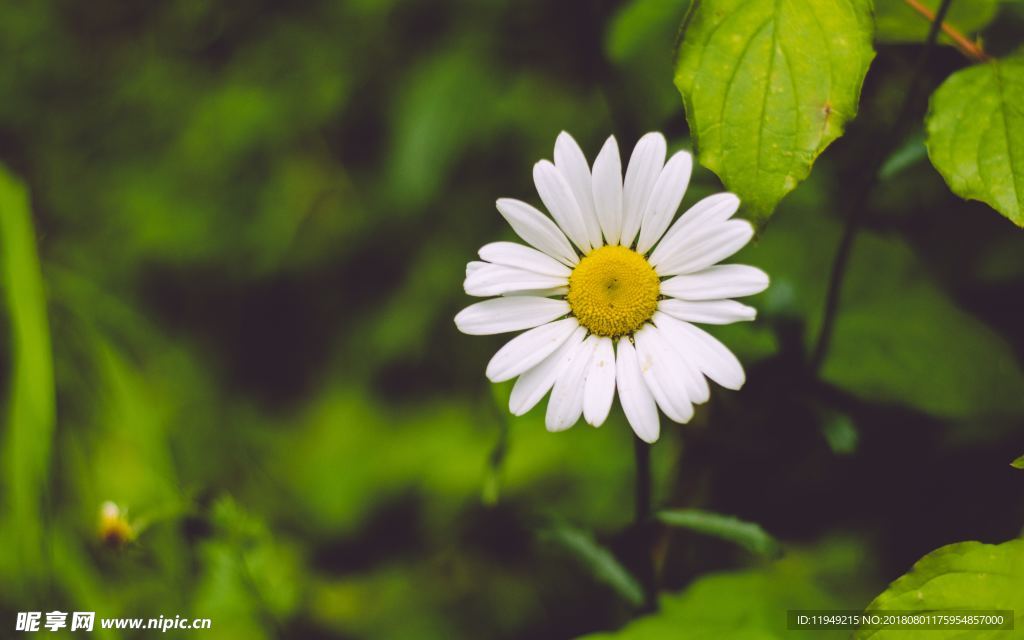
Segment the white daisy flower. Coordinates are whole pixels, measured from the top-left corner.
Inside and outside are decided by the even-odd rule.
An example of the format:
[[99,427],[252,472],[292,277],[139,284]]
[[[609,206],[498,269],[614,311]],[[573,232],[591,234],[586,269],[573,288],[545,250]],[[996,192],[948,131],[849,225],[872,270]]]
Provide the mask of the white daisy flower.
[[591,425],[600,426],[608,416],[616,391],[627,419],[639,439],[655,443],[660,433],[659,409],[672,421],[686,424],[694,415],[694,405],[709,400],[708,378],[728,389],[739,389],[746,379],[742,366],[726,346],[692,323],[724,324],[755,319],[755,309],[731,299],[763,292],[769,281],[764,271],[745,265],[716,265],[746,245],[754,234],[750,223],[731,218],[741,202],[733,193],[719,193],[699,201],[671,224],[691,177],[692,156],[683,150],[666,159],[666,141],[660,133],[648,133],[637,142],[623,179],[617,142],[610,136],[591,167],[574,139],[563,131],[556,140],[553,163],[543,159],[534,166],[534,183],[551,218],[525,202],[499,198],[497,209],[526,244],[494,242],[479,249],[480,260],[468,263],[464,285],[467,295],[491,298],[467,307],[454,317],[458,329],[466,334],[479,335],[524,331],[496,352],[485,371],[493,383],[517,378],[511,393],[510,410],[516,416],[528,412],[550,391],[545,423],[549,431],[567,430],[582,417]]

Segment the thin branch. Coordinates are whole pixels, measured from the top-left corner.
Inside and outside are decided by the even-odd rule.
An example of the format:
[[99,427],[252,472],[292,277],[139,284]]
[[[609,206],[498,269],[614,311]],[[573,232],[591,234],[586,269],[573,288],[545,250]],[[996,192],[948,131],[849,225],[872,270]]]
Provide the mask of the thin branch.
[[650,445],[634,436],[636,480],[635,489],[635,517],[634,528],[640,543],[639,566],[639,577],[644,589],[645,600],[643,610],[647,612],[657,611],[657,590],[653,551],[654,533],[652,518],[651,493],[652,481],[650,459]]
[[953,0],[943,0],[933,18],[926,41],[911,77],[910,85],[897,116],[875,149],[875,153],[864,164],[863,178],[857,181],[860,185],[847,203],[846,223],[832,264],[819,333],[809,361],[810,372],[815,375],[820,371],[829,350],[843,285],[853,246],[854,239],[860,227],[869,196],[877,183],[879,171],[894,146],[904,138],[905,130],[917,104],[929,56],[936,42],[940,28]]
[[[956,48],[968,58],[978,62],[985,62],[992,58],[984,51],[980,43],[973,41],[947,22],[941,21],[941,30],[953,41]],[[905,4],[929,21],[934,23],[936,14],[918,0],[904,0]]]

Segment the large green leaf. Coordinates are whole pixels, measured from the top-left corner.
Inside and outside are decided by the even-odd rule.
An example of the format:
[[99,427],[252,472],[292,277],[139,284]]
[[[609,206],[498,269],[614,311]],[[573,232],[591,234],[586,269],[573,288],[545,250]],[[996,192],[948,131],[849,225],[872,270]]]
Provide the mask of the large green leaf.
[[[972,610],[1014,610],[1014,628],[1021,629],[1024,624],[1024,540],[1017,539],[1000,545],[966,542],[949,545],[935,550],[917,562],[909,573],[896,580],[867,607],[871,611],[901,611]],[[908,640],[944,640],[969,637],[975,640],[1009,637],[1006,631],[882,629],[857,632],[855,639],[887,640],[891,639]]]
[[[918,42],[926,39],[930,26],[930,20],[915,10],[904,0],[875,0],[876,39],[883,42]],[[974,33],[985,27],[995,17],[998,7],[998,0],[972,0],[965,2],[953,2],[946,16],[944,22],[965,34]],[[920,0],[921,4],[934,12],[940,4],[940,0]],[[943,35],[938,41],[948,44],[952,41]]]
[[856,114],[861,86],[873,55],[871,5],[870,0],[701,0],[694,3],[684,27],[674,82],[681,93],[699,161],[720,176],[725,185],[741,197],[749,213],[758,221],[765,221],[782,198],[807,176],[816,157],[843,132],[844,124]]
[[953,73],[934,93],[926,123],[929,158],[955,194],[987,203],[1019,226],[1024,226],[1024,106],[1024,55],[978,65]]
[[9,381],[4,465],[7,503],[12,520],[10,525],[17,540],[17,555],[30,573],[41,570],[41,538],[43,530],[40,514],[50,461],[51,440],[55,421],[55,400],[53,366],[46,302],[27,189],[0,166],[0,282],[5,292],[4,301],[9,320],[11,364]]

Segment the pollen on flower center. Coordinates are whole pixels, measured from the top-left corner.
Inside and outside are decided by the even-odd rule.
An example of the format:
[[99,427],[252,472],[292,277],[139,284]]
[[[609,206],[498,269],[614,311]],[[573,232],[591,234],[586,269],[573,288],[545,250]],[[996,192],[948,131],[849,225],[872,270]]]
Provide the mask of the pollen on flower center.
[[659,276],[643,256],[628,248],[620,246],[604,246],[583,257],[570,275],[567,299],[573,313],[582,325],[596,335],[614,337],[631,333],[639,329],[654,313],[657,307],[660,288]]

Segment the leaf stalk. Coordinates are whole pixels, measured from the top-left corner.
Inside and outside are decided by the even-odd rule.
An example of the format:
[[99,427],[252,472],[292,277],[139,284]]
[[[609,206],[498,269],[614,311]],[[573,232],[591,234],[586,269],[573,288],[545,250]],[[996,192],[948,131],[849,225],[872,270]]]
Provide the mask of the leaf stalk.
[[[992,59],[984,50],[979,42],[973,41],[957,29],[943,20],[940,24],[941,29],[953,42],[955,47],[968,58],[977,62],[984,62]],[[918,0],[904,0],[905,4],[932,23],[936,22],[936,13]]]

